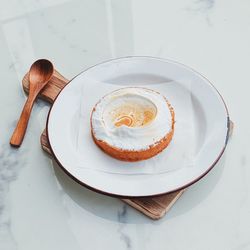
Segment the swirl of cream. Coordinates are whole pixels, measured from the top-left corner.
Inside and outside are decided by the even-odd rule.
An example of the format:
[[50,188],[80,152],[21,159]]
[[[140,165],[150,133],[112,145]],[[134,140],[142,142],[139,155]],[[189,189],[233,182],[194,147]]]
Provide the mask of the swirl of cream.
[[172,129],[173,118],[170,110],[170,106],[164,96],[153,90],[136,87],[131,87],[127,88],[122,88],[108,94],[101,99],[96,105],[93,110],[91,118],[91,123],[92,131],[96,139],[103,141],[114,147],[124,150],[146,150],[165,137]]

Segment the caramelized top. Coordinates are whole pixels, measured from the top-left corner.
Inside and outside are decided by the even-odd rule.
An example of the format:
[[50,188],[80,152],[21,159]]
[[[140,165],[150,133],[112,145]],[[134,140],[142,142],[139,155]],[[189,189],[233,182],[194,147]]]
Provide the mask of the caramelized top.
[[118,127],[124,125],[128,127],[140,127],[144,126],[148,124],[154,119],[156,115],[156,111],[154,107],[151,107],[147,105],[143,106],[144,105],[139,105],[135,103],[134,104],[130,103],[132,104],[128,104],[117,107],[116,109],[111,112],[112,120],[115,126]]

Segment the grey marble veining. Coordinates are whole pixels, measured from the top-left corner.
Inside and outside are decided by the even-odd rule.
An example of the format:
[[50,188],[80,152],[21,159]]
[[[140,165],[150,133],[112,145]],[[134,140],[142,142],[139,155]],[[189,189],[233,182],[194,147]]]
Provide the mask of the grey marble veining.
[[216,1],[214,0],[196,0],[195,3],[198,12],[199,11],[207,11],[211,10],[214,6]]
[[126,249],[132,249],[132,244],[131,239],[123,230],[127,221],[127,206],[125,203],[120,211],[118,211],[118,221],[121,223],[118,229],[118,233],[120,234],[120,239],[124,242]]
[[[4,143],[0,145],[1,150],[0,153],[0,238],[2,234],[6,241],[6,250],[9,246],[14,249],[16,248],[16,244],[15,240],[11,231],[11,217],[9,212],[11,205],[8,198],[9,190],[11,182],[15,181],[18,177],[18,173],[20,172],[21,168],[25,166],[26,162],[24,154],[28,152],[23,148],[22,150],[10,149],[9,143]],[[12,131],[14,127],[13,123],[10,127]]]
[[[0,250],[47,250],[56,249],[65,250],[132,249],[136,250],[195,249],[250,249],[249,237],[250,217],[250,181],[249,158],[250,154],[249,129],[249,98],[250,18],[250,5],[248,1],[207,0],[169,1],[161,0],[153,1],[131,0],[43,0],[2,0],[0,11],[0,73],[1,77],[0,90]],[[170,58],[188,65],[205,75],[222,94],[228,106],[231,118],[235,123],[235,129],[224,156],[215,168],[203,179],[188,189],[164,218],[158,221],[152,221],[120,200],[98,194],[84,188],[70,179],[40,148],[39,137],[44,128],[49,105],[40,100],[35,105],[24,142],[20,149],[14,149],[9,146],[9,139],[26,98],[21,86],[21,79],[36,58],[47,58],[53,61],[57,69],[69,79],[88,67],[107,59],[128,55],[146,55]]]
[[213,22],[211,18],[211,14],[213,13],[215,8],[216,2],[215,0],[194,0],[192,4],[188,4],[185,9],[194,15],[198,15],[203,19],[207,22],[206,23],[209,27],[213,26]]

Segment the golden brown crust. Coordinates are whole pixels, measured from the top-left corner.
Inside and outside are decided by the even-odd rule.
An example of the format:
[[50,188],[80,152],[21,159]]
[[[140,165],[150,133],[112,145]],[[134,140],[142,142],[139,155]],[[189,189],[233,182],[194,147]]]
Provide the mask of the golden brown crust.
[[[91,131],[92,137],[96,145],[103,151],[113,157],[119,160],[125,161],[132,162],[149,159],[150,158],[156,155],[166,148],[169,144],[172,139],[174,132],[175,115],[174,110],[168,101],[166,99],[166,102],[170,110],[170,111],[172,118],[172,125],[171,130],[164,138],[152,145],[147,149],[138,151],[134,150],[125,150],[118,148],[114,147],[110,145],[104,141],[96,139],[95,135],[94,135],[91,121]],[[95,106],[92,111],[91,118],[92,121],[92,115],[95,110]]]
[[166,135],[163,139],[153,146],[150,146],[149,149],[145,150],[137,151],[132,151],[124,150],[117,148],[113,147],[105,142],[103,141],[97,140],[94,136],[92,132],[92,135],[93,139],[97,146],[103,150],[104,152],[117,159],[124,161],[134,162],[136,161],[145,160],[150,158],[156,155],[166,148],[170,142],[172,138],[174,131],[175,130],[170,130],[172,131]]

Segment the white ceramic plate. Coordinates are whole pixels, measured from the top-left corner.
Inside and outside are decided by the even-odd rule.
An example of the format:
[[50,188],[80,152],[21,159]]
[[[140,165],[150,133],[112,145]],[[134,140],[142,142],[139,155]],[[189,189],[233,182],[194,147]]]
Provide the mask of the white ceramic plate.
[[[93,190],[114,196],[127,197],[134,197],[151,196],[163,194],[187,187],[203,177],[217,162],[223,153],[227,143],[229,128],[229,118],[227,109],[221,96],[208,80],[193,70],[179,63],[163,59],[148,57],[127,57],[113,60],[99,64],[86,70],[77,76],[64,88],[56,99],[49,113],[47,124],[47,131],[50,145],[54,156],[57,162],[69,176],[81,184]],[[102,89],[107,90],[107,83],[118,89],[125,86],[134,86],[147,85],[151,86],[155,83],[162,83],[162,86],[167,86],[168,82],[174,82],[179,89],[184,89],[189,92],[192,102],[193,123],[195,134],[192,140],[195,145],[194,157],[194,163],[192,167],[181,167],[173,171],[168,171],[157,174],[116,174],[96,170],[95,166],[102,164],[109,164],[101,157],[94,157],[76,149],[75,144],[78,133],[79,125],[80,120],[76,119],[84,101],[82,93],[84,90],[90,92],[83,94],[90,96],[94,104],[99,100]],[[90,79],[95,82],[99,83],[98,91],[94,89],[85,88],[89,83]],[[105,155],[114,166],[123,163]],[[95,147],[99,154],[104,154],[99,148],[95,146],[93,141],[89,141],[89,147]],[[84,166],[84,157],[88,158],[92,157],[90,166]],[[181,106],[181,100],[177,93],[172,99]],[[82,140],[85,140],[84,135],[89,136],[91,131],[84,131]],[[90,113],[84,113],[85,118],[89,119]],[[181,108],[185,111],[185,105]],[[85,145],[88,153],[88,146]]]

